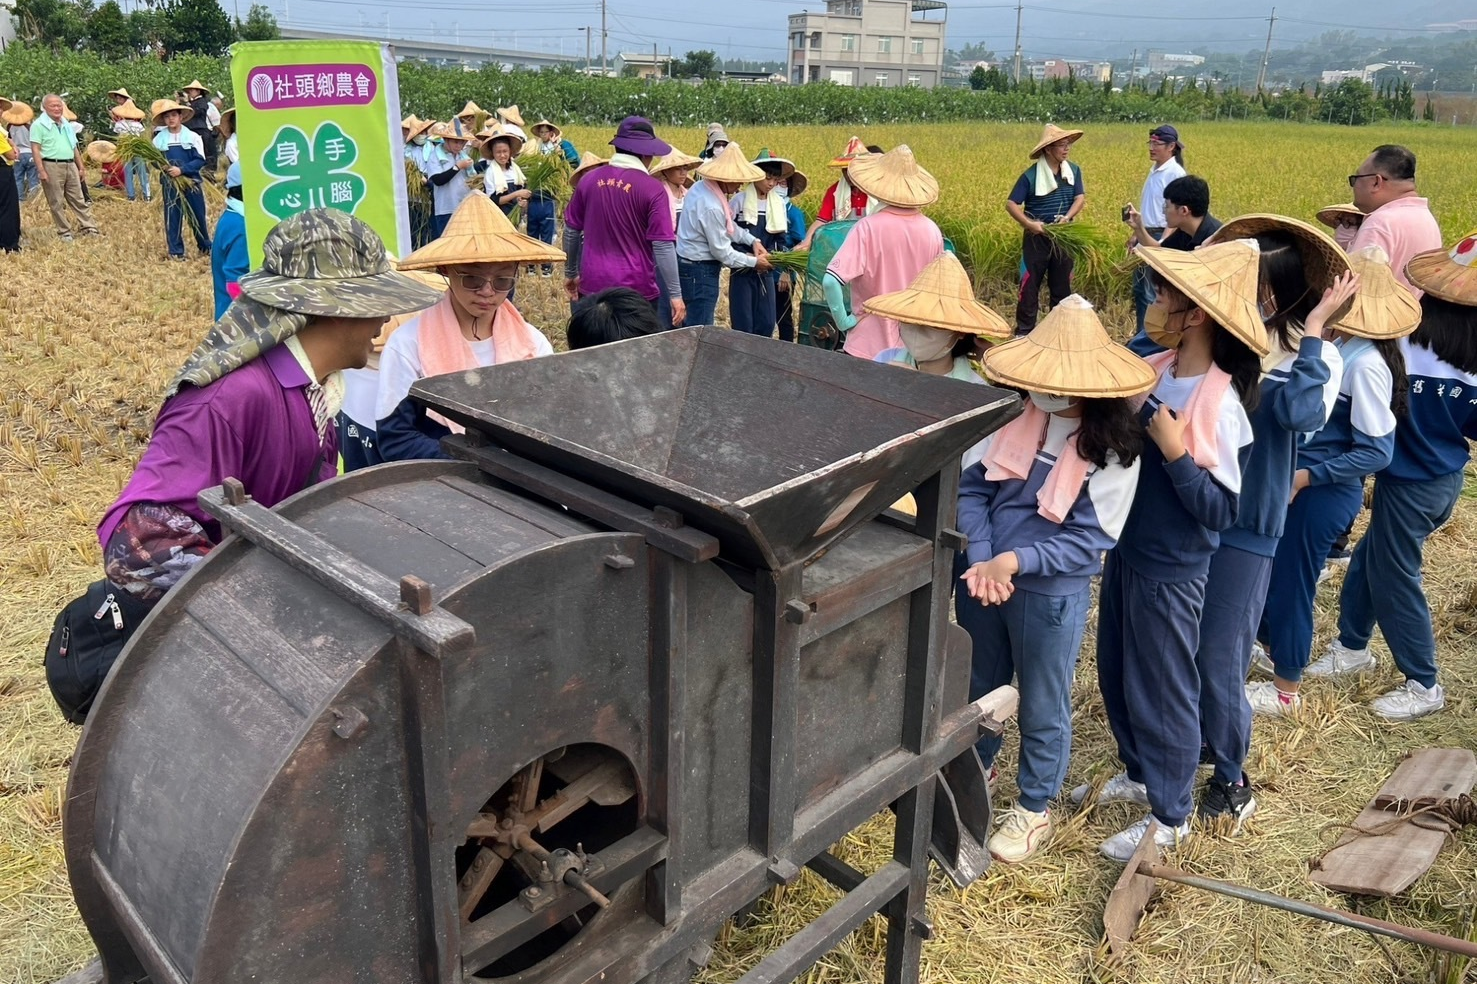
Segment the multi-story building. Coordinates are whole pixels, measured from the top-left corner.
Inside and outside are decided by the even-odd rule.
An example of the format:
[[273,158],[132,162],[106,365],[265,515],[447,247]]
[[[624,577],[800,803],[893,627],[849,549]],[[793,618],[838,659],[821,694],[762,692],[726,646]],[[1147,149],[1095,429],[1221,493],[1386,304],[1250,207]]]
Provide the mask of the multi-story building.
[[947,4],[941,0],[826,0],[826,12],[793,14],[789,18],[789,80],[794,83],[829,81],[842,86],[929,87],[939,86],[943,72]]
[[1150,49],[1147,64],[1149,74],[1156,75],[1175,75],[1184,73],[1186,70],[1203,64],[1206,59],[1201,55],[1169,53]]

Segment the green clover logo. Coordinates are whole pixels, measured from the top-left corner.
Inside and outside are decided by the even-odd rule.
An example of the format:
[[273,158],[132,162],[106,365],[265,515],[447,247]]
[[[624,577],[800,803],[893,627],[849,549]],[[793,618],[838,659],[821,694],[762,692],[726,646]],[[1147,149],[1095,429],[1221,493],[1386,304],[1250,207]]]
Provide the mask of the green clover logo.
[[365,197],[368,186],[364,178],[348,170],[359,156],[356,143],[333,121],[319,125],[311,140],[298,126],[286,125],[280,128],[262,158],[262,168],[274,180],[262,193],[262,209],[281,221],[308,208],[332,207],[352,214]]

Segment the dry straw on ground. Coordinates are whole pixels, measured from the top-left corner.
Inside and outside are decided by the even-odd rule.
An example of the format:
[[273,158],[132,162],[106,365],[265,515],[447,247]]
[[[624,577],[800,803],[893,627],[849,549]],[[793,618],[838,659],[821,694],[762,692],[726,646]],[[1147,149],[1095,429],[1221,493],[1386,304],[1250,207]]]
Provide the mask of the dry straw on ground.
[[[90,944],[70,901],[60,845],[61,800],[76,730],[63,723],[46,691],[38,659],[55,609],[99,573],[93,526],[145,445],[161,388],[207,325],[212,283],[205,260],[166,264],[158,210],[100,193],[95,209],[106,238],[59,243],[39,198],[25,206],[26,251],[0,257],[8,297],[0,327],[0,551],[0,830],[0,982],[49,982],[87,960]],[[1076,812],[1060,807],[1057,840],[1042,858],[1014,869],[999,865],[964,893],[937,878],[929,907],[939,933],[924,949],[925,980],[940,982],[1303,982],[1462,981],[1466,968],[1404,945],[1376,943],[1361,934],[1181,888],[1170,888],[1149,914],[1129,960],[1110,965],[1099,948],[1100,912],[1118,868],[1098,857],[1095,844],[1136,817],[1124,806]],[[1367,682],[1308,685],[1302,720],[1258,723],[1248,770],[1259,785],[1260,810],[1239,838],[1201,831],[1174,860],[1191,870],[1450,933],[1470,932],[1476,900],[1477,832],[1462,832],[1404,899],[1360,904],[1308,884],[1307,865],[1357,813],[1406,751],[1428,744],[1476,747],[1477,511],[1470,488],[1451,523],[1430,541],[1427,570],[1449,703],[1446,712],[1407,726],[1380,722],[1362,704],[1396,681],[1387,658]],[[1260,145],[1240,126],[1205,129],[1194,136],[1192,168],[1267,176],[1281,187],[1284,173],[1329,172],[1329,187],[1301,191],[1302,214],[1338,197],[1332,179],[1350,171],[1370,146],[1388,139],[1431,140],[1432,197],[1448,189],[1439,213],[1448,228],[1477,224],[1477,202],[1442,132],[1272,129]],[[1028,128],[922,127],[865,135],[889,145],[905,138],[944,183],[944,206],[980,210],[980,240],[1012,237],[989,216],[1024,162]],[[725,928],[704,982],[729,981],[835,897],[809,876],[761,905],[753,919]],[[1141,181],[1139,127],[1091,131],[1074,150],[1091,180],[1102,225]],[[1076,735],[1068,784],[1105,778],[1117,768],[1095,686],[1090,627],[1074,696]],[[881,979],[881,934],[875,919],[826,958],[807,980],[840,984]],[[815,174],[849,135],[838,131],[772,130],[734,138],[785,153]],[[565,308],[559,280],[523,277],[517,299],[524,312],[562,344]],[[886,825],[874,821],[838,847],[852,864],[875,869],[890,849]],[[1238,187],[1223,214],[1278,206],[1276,195]],[[1319,595],[1319,640],[1330,634],[1337,580]],[[1007,739],[1000,802],[1012,796],[1014,740]],[[1131,308],[1095,298],[1121,334]],[[602,147],[608,136],[584,131],[569,134],[580,147]],[[1009,314],[1008,289],[986,284],[985,296]],[[1312,155],[1305,134],[1331,145]],[[697,145],[696,133],[678,133],[680,145]],[[1266,146],[1285,147],[1284,169]],[[1118,148],[1094,160],[1092,147]]]

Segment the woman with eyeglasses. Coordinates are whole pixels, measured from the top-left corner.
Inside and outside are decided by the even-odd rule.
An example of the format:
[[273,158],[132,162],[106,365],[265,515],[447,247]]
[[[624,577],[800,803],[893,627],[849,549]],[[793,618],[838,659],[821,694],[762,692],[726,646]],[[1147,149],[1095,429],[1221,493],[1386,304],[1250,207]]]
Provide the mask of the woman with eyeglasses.
[[410,390],[417,379],[552,354],[552,346],[544,335],[524,319],[510,299],[522,264],[559,262],[565,258],[560,250],[517,232],[490,198],[477,194],[461,202],[440,238],[399,262],[400,271],[432,271],[446,278],[449,286],[442,300],[391,334],[380,360],[375,436],[379,456],[385,461],[448,457],[440,447],[441,438],[464,431],[461,426],[409,399]]

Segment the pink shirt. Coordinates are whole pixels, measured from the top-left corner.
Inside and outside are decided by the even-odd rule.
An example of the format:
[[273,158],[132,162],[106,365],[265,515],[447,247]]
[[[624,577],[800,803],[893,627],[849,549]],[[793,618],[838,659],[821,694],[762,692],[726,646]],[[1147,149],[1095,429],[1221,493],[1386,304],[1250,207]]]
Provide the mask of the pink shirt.
[[1405,268],[1410,259],[1420,253],[1441,248],[1443,244],[1440,228],[1430,211],[1427,198],[1411,196],[1390,201],[1367,215],[1349,247],[1350,253],[1369,246],[1379,246],[1387,254],[1396,278],[1419,299],[1423,292],[1413,287],[1406,278]]
[[864,302],[872,297],[907,289],[922,270],[944,251],[943,235],[933,221],[917,211],[887,207],[858,221],[848,234],[829,264],[828,271],[849,286],[853,313],[859,316],[858,324],[845,334],[844,352],[870,361],[884,350],[902,347],[898,321],[862,313]]

